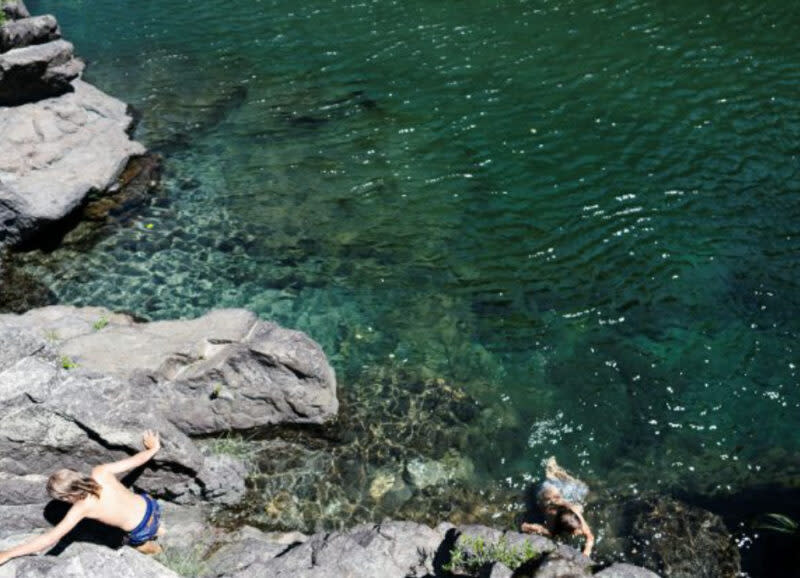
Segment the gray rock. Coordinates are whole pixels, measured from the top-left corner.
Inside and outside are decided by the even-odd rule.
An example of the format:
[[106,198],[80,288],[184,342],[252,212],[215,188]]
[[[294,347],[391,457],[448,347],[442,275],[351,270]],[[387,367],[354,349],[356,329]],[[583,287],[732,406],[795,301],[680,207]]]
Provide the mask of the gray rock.
[[560,551],[554,551],[546,555],[534,574],[534,578],[580,578],[591,575],[588,562],[584,563],[578,560],[573,556],[565,555]]
[[242,461],[228,455],[211,455],[206,457],[202,468],[196,477],[202,486],[202,499],[223,505],[234,505],[240,502],[246,491],[245,480],[248,474],[248,469]]
[[113,378],[88,374],[79,368],[67,370],[59,366],[59,361],[46,341],[16,328],[4,326],[0,323],[0,460],[0,484],[11,491],[0,493],[0,504],[34,504],[42,502],[42,487],[39,476],[46,476],[53,470],[65,467],[86,471],[100,463],[117,460],[141,449],[140,433],[144,429],[157,429],[163,436],[163,448],[154,461],[155,468],[146,470],[137,481],[138,487],[161,495],[172,496],[185,492],[186,480],[198,476],[204,465],[204,458],[192,442],[160,414],[152,397]]
[[301,534],[296,533],[279,536],[267,534],[251,527],[245,526],[228,538],[228,543],[219,548],[206,562],[207,571],[206,576],[215,578],[226,575],[245,572],[250,568],[260,563],[265,563],[283,553],[293,546],[304,542],[307,538]]
[[73,45],[65,40],[56,40],[48,43],[13,49],[0,55],[0,106],[15,106],[61,95],[74,90],[71,82],[79,76],[83,69],[83,64],[73,58]]
[[595,574],[596,577],[601,578],[659,578],[659,576],[652,571],[629,564],[617,563]]
[[0,27],[0,53],[17,48],[46,43],[61,38],[61,31],[55,18],[51,15],[43,15],[34,17],[25,18],[9,22]]
[[428,527],[409,522],[390,522],[375,526],[362,525],[347,531],[315,535],[306,542],[287,551],[281,555],[266,561],[256,561],[247,568],[229,575],[236,578],[248,578],[252,576],[271,576],[275,578],[326,578],[332,576],[354,578],[373,578],[377,576],[388,578],[414,578],[433,574],[433,561],[435,553],[443,539],[442,535]]
[[513,574],[512,570],[507,567],[501,563],[497,562],[497,563],[492,564],[491,568],[485,578],[512,578]]
[[141,554],[130,548],[124,548],[113,550],[106,547],[85,543],[71,545],[64,553],[57,557],[40,557],[15,559],[0,568],[0,578],[84,578],[106,576],[118,578],[179,578],[179,575],[165,567],[152,558]]
[[[303,334],[261,320],[246,310],[217,310],[195,320],[136,323],[132,318],[99,308],[78,308],[57,306],[33,310],[21,316],[0,315],[0,323],[40,333],[55,332],[59,338],[57,346],[60,352],[77,361],[83,368],[138,384],[157,397],[161,413],[187,434],[205,434],[277,424],[321,424],[333,418],[338,410],[335,375],[319,345]],[[108,324],[98,331],[93,326],[101,318]]]
[[[0,243],[13,244],[29,239],[45,225],[59,221],[76,209],[92,191],[105,191],[114,184],[132,156],[144,154],[144,147],[131,140],[127,132],[133,121],[124,103],[112,98],[86,83],[76,79],[72,84],[75,90],[56,98],[0,109]],[[61,46],[70,55],[69,43],[57,42],[14,50],[0,56],[0,66],[12,55],[21,51],[53,50],[51,45]]]
[[203,549],[210,547],[213,543],[221,539],[222,535],[210,523],[208,519],[209,513],[209,508],[203,505],[185,506],[169,503],[162,503],[162,523],[167,531],[165,536],[158,539],[165,549],[187,551],[199,546]]
[[14,505],[0,505],[0,538],[3,542],[0,545],[0,549],[5,549],[17,543],[15,536],[26,534],[39,529],[49,528],[50,526],[44,516],[44,503],[38,504]]
[[27,8],[22,0],[2,0],[0,2],[0,6],[7,20],[15,20],[29,17],[31,16]]

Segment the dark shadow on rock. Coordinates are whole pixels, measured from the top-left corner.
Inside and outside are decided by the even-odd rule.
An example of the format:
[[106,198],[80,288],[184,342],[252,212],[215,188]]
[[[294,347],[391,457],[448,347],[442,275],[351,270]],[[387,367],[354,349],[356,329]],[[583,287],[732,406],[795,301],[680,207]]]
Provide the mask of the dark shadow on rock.
[[161,179],[162,160],[160,156],[152,153],[132,158],[109,191],[91,194],[86,198],[85,202],[64,218],[36,232],[36,235],[18,245],[15,250],[21,251],[40,250],[50,253],[65,244],[85,252],[118,227],[129,223],[142,207],[152,199]]
[[440,544],[434,556],[433,563],[434,572],[433,577],[443,577],[441,578],[456,576],[443,568],[451,562],[452,553],[459,535],[459,533],[454,527],[445,533],[444,539]]
[[[93,520],[84,519],[58,543],[55,547],[48,551],[48,555],[58,555],[74,542],[88,542],[109,547],[115,549],[122,546],[125,533],[118,529]],[[53,500],[46,505],[44,511],[44,517],[47,521],[55,526],[61,521],[70,509],[70,505],[63,502]]]

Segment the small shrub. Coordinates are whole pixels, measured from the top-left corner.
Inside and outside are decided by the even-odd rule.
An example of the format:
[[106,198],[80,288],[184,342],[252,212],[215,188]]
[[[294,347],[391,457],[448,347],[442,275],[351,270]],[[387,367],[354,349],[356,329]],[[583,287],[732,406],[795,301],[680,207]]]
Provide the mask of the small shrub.
[[206,564],[203,559],[203,552],[202,548],[195,548],[190,550],[169,548],[155,557],[160,563],[182,576],[189,578],[195,578],[207,572]]
[[99,331],[106,327],[109,323],[109,320],[105,317],[101,317],[93,323],[93,327],[95,331]]
[[60,364],[63,369],[68,370],[73,369],[78,367],[78,364],[72,360],[69,356],[62,355],[60,359]]
[[53,329],[49,329],[44,332],[44,336],[47,341],[52,344],[53,343],[57,342],[60,338],[57,331]]
[[470,574],[477,574],[488,565],[498,562],[510,569],[514,570],[529,560],[539,557],[541,553],[527,539],[522,545],[510,545],[504,536],[498,542],[487,542],[481,537],[462,536],[458,541],[455,548],[451,552],[450,562],[443,567],[448,572],[460,572]]

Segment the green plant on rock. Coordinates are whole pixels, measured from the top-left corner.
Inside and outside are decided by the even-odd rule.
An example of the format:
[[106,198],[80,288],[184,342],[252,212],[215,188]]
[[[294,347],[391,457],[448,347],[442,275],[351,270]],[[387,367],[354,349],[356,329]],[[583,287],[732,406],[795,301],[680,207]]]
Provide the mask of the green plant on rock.
[[93,323],[93,328],[95,331],[99,331],[106,327],[109,323],[109,320],[104,316],[102,317],[101,317]]
[[62,355],[60,359],[60,364],[62,368],[66,370],[70,370],[78,367],[78,364],[74,361],[68,356]]
[[49,329],[44,332],[44,336],[47,341],[52,344],[56,342],[60,339],[57,331],[53,329]]
[[442,566],[447,572],[458,572],[470,574],[477,574],[485,567],[494,563],[501,563],[512,571],[531,559],[538,558],[541,554],[530,541],[525,540],[522,544],[510,545],[504,536],[496,542],[488,542],[482,538],[464,535],[460,537],[451,553],[450,562]]

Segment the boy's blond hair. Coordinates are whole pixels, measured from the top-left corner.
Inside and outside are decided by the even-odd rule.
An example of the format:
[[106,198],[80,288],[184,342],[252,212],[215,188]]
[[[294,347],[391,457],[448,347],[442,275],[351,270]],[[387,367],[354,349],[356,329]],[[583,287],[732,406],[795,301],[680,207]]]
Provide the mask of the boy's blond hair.
[[81,474],[73,470],[67,469],[62,469],[52,474],[49,478],[47,484],[47,491],[50,496],[55,499],[68,502],[78,501],[84,499],[90,494],[99,498],[102,488],[93,478]]

